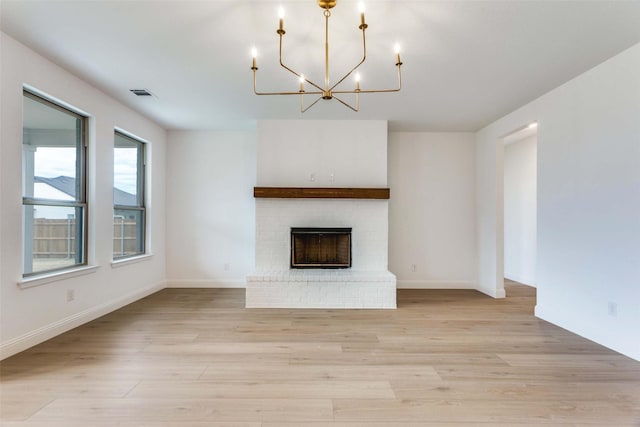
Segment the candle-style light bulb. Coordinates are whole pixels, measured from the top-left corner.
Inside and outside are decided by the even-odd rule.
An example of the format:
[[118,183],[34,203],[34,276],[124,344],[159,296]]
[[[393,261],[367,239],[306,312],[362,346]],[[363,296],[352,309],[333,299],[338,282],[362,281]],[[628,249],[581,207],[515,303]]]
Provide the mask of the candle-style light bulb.
[[361,22],[360,29],[362,29],[366,28],[365,17],[364,15],[365,11],[365,7],[364,2],[360,1],[359,4],[360,18]]
[[360,85],[361,75],[358,73],[356,73],[355,77],[356,87],[356,91],[359,91],[360,89]]
[[285,15],[285,11],[283,7],[281,6],[278,11],[279,21],[279,32],[283,31],[283,20]]
[[396,43],[394,47],[394,49],[396,56],[396,65],[400,65],[401,64],[400,57],[400,48],[399,44]]
[[299,79],[300,87],[300,92],[304,92],[304,85],[305,79],[304,75],[300,75]]
[[256,69],[258,67],[256,67],[257,49],[254,47],[253,46],[251,50],[252,60],[252,69]]

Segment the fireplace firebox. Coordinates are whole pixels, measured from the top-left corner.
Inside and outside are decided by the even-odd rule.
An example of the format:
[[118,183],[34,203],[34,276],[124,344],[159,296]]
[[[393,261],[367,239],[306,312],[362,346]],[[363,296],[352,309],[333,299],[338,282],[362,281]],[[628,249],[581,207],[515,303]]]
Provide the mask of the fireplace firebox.
[[291,228],[291,268],[351,268],[351,228],[297,228]]

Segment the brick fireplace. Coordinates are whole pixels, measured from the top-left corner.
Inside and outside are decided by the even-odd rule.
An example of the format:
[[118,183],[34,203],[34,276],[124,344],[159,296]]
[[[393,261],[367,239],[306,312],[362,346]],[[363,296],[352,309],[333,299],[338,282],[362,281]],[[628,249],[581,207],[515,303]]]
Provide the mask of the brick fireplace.
[[[255,271],[247,276],[246,293],[246,308],[396,308],[396,278],[388,269],[388,190],[386,186],[386,122],[368,122],[331,121],[331,130],[337,127],[335,135],[328,135],[325,121],[269,121],[259,123],[258,144],[258,184],[262,186],[255,189],[256,229]],[[348,262],[344,262],[345,250],[332,239],[320,257],[319,264],[340,264],[339,269],[334,265],[308,265],[303,268],[291,268],[295,243],[291,230],[308,230],[314,228],[341,232],[350,228]],[[282,191],[261,193],[259,189],[272,189],[277,187]],[[314,151],[321,151],[319,155],[309,155]],[[309,253],[320,249],[311,247]],[[307,170],[300,173],[301,165]],[[341,157],[335,155],[340,149]]]

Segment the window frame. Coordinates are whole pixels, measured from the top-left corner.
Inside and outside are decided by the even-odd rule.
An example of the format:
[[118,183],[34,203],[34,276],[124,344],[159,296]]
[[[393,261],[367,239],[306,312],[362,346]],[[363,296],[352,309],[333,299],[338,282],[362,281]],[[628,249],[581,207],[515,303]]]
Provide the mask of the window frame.
[[[24,185],[25,173],[23,164],[22,179],[22,214],[23,220],[22,241],[23,247],[22,278],[29,278],[76,269],[88,265],[88,218],[87,187],[86,183],[87,179],[86,161],[88,144],[88,117],[36,92],[23,88],[23,99],[28,98],[78,119],[79,127],[76,131],[76,159],[75,182],[77,195],[75,200],[68,201],[64,200],[29,197],[24,196]],[[25,215],[24,206],[46,206],[79,208],[83,211],[80,217],[76,215],[75,252],[76,261],[73,265],[37,271],[25,272],[26,263],[25,254],[27,244],[26,240],[27,232],[24,221]],[[23,130],[24,128],[24,116],[23,118]]]
[[[122,261],[131,258],[143,256],[147,254],[147,222],[146,189],[147,142],[128,133],[119,129],[115,129],[114,134],[114,153],[116,146],[116,138],[119,137],[125,139],[129,142],[135,144],[138,152],[137,159],[136,205],[119,205],[115,203],[115,195],[113,202],[113,215],[115,219],[115,212],[125,210],[125,211],[140,212],[141,220],[140,230],[136,230],[136,236],[140,243],[141,247],[141,251],[130,254],[116,256],[115,250],[113,248],[113,243],[116,237],[112,235],[112,261]],[[113,178],[115,179],[115,160],[114,163],[114,174]],[[116,188],[114,181],[113,190]]]

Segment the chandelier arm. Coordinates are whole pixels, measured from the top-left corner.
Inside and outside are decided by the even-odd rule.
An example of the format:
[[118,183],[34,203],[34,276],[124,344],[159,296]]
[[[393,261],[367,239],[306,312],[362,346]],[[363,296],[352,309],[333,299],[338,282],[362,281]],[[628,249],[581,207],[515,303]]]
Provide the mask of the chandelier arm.
[[332,97],[337,100],[342,104],[350,109],[355,112],[358,112],[359,108],[359,102],[358,102],[356,107],[355,108],[349,104],[339,98],[335,96]]
[[[253,70],[254,72],[253,84],[254,94],[257,95],[301,95],[300,91],[296,92],[258,92],[257,89],[256,76],[256,72],[257,68]],[[306,92],[305,90],[304,94],[317,95],[322,95],[323,93],[324,92],[318,91]]]
[[354,90],[336,91],[332,91],[333,94],[345,94],[368,93],[384,93],[399,92],[402,88],[402,84],[401,67],[402,63],[395,64],[398,68],[398,87],[394,89],[367,90],[359,90],[361,89]]
[[[352,74],[355,70],[365,62],[366,58],[366,44],[365,27],[362,28],[363,42],[363,56],[361,61],[346,74],[336,83],[329,89],[332,93],[335,87],[336,87]],[[341,92],[337,92],[335,93],[339,93]]]
[[302,99],[302,95],[301,97],[301,113],[303,113],[310,109],[312,107],[319,101],[322,99],[322,96],[318,97],[315,101],[305,108],[303,108]]
[[357,90],[343,91],[333,91],[332,93],[333,95],[338,94],[347,94],[368,93],[387,93],[398,92],[401,90],[398,88],[394,89],[390,89],[370,90],[363,90],[355,91]]
[[[282,67],[288,71],[295,75],[299,78],[303,76],[299,73],[293,70],[284,64],[282,58],[282,42],[283,36],[281,33],[279,36],[279,62]],[[324,90],[319,86],[306,78],[304,78],[305,81],[316,88],[320,91]]]
[[[255,95],[300,95],[300,92],[254,92]],[[318,91],[315,91],[311,92],[305,92],[305,94],[310,95],[321,95],[324,93],[319,91]]]

